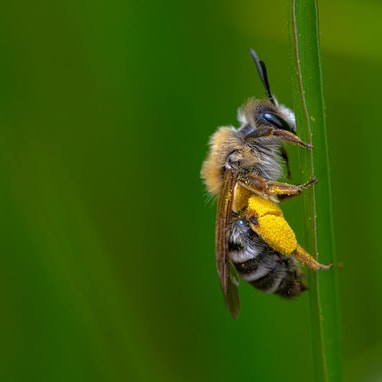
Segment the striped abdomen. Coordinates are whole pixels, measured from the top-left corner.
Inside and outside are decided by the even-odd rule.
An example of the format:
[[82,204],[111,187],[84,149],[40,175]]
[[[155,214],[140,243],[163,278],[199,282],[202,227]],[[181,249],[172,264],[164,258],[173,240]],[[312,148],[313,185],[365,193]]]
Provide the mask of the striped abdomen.
[[299,268],[296,260],[291,256],[285,256],[274,250],[253,232],[246,220],[233,216],[231,231],[229,242],[229,255],[237,270],[240,274],[242,279],[250,283],[258,289],[270,294],[274,293],[286,298],[293,298],[308,288],[301,279],[305,276]]

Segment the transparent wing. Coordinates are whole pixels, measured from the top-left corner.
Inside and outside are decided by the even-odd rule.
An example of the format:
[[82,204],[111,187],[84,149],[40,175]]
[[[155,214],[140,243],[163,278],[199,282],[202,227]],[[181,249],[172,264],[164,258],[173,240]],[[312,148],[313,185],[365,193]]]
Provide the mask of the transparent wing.
[[224,176],[223,186],[218,197],[218,201],[216,223],[215,249],[216,251],[216,263],[218,275],[221,283],[226,305],[233,317],[237,319],[240,309],[240,305],[238,289],[239,280],[235,269],[228,256],[229,252],[228,244],[231,219],[234,187],[235,187],[237,180],[237,172],[226,169]]

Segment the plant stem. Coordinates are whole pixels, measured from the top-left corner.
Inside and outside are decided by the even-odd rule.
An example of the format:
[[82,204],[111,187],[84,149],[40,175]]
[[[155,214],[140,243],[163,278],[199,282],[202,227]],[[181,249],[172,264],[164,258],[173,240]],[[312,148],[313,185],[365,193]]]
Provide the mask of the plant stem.
[[301,173],[305,180],[313,176],[318,177],[318,183],[304,193],[304,205],[305,237],[306,247],[315,258],[324,264],[330,262],[334,262],[334,267],[327,271],[309,272],[311,330],[314,361],[314,370],[315,382],[339,381],[343,380],[341,349],[341,341],[338,308],[337,271],[335,258],[329,161],[320,62],[318,28],[317,5],[316,0],[291,0],[291,10],[289,25],[291,48],[293,52],[293,93],[298,133],[303,141],[311,143],[314,147],[312,151],[305,151],[301,153],[300,160]]

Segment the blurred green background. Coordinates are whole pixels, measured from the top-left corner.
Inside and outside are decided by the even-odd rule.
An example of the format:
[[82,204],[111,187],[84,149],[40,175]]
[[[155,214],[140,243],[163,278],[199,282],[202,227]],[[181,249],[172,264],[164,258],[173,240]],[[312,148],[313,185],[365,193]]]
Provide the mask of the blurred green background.
[[[1,197],[0,262],[0,381],[250,381],[311,380],[312,370],[308,294],[290,303],[259,293],[246,283],[241,284],[242,314],[237,322],[226,313],[215,270],[214,249],[214,203],[208,203],[198,172],[206,152],[208,136],[220,125],[236,124],[236,110],[248,97],[265,95],[247,49],[254,48],[267,63],[272,90],[283,103],[292,106],[287,25],[288,2],[278,0],[271,3],[241,0],[236,2],[204,1],[78,1],[5,1],[0,12],[0,193]],[[380,239],[380,187],[382,123],[380,119],[382,3],[378,1],[320,0],[320,13],[323,75],[326,100],[333,189],[337,258],[345,264],[339,275],[345,381],[382,381],[382,263]],[[301,238],[302,228],[298,199],[284,204],[285,214]],[[295,152],[292,148],[292,171],[298,172]]]

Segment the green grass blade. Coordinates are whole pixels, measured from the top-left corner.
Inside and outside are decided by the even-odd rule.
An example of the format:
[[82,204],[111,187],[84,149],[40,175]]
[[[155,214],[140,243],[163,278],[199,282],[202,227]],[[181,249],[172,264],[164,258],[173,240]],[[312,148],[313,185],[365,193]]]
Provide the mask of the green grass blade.
[[301,170],[304,182],[312,176],[318,177],[318,183],[304,194],[304,218],[307,223],[305,227],[305,244],[310,253],[316,257],[320,263],[334,262],[333,268],[327,271],[309,272],[311,330],[314,361],[314,371],[315,381],[342,381],[341,341],[338,308],[338,298],[336,274],[338,269],[335,258],[329,161],[321,74],[318,29],[317,4],[315,0],[291,0],[291,11],[289,24],[291,47],[293,51],[293,87],[294,105],[296,114],[298,134],[304,141],[312,143],[314,147],[312,151],[301,152],[300,161]]

